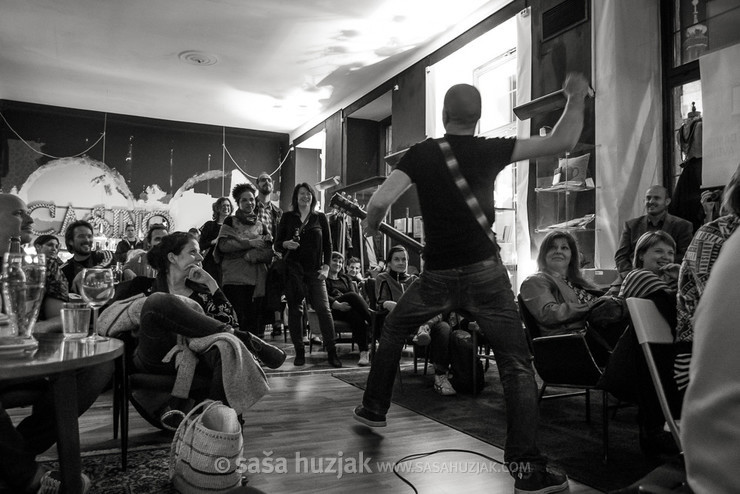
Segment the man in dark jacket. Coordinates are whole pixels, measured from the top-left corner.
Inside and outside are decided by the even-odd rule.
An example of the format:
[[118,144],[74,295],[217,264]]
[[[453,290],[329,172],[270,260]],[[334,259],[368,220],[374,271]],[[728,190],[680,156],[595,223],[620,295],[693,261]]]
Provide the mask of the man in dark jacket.
[[648,189],[645,197],[646,215],[631,219],[626,222],[623,230],[619,246],[615,254],[616,267],[622,278],[633,269],[632,260],[636,244],[641,235],[649,231],[663,230],[670,235],[676,243],[675,262],[680,264],[693,235],[693,225],[688,221],[672,215],[667,212],[667,208],[671,201],[667,196],[667,191],[665,187],[656,185]]

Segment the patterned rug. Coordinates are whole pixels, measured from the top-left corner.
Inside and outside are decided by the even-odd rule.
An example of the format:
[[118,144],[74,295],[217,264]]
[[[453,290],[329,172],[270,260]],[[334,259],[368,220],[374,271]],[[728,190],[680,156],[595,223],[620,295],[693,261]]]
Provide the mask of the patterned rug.
[[[128,454],[128,467],[125,472],[121,470],[121,461],[120,450],[114,450],[96,451],[82,454],[82,470],[92,480],[92,487],[88,494],[147,494],[151,493],[172,494],[176,493],[168,478],[169,445],[165,446],[147,446],[130,450]],[[59,469],[59,464],[55,461],[43,462],[53,469]]]
[[[649,463],[639,450],[635,406],[618,409],[615,417],[609,418],[609,461],[605,464],[602,460],[603,453],[600,396],[594,393],[592,398],[590,423],[585,420],[584,397],[566,398],[542,401],[540,408],[539,446],[553,462],[575,480],[605,492],[625,487],[643,476],[658,465]],[[426,376],[409,370],[403,370],[401,386],[396,380],[392,402],[503,449],[506,437],[506,418],[502,391],[496,368],[493,364],[485,374],[486,386],[479,396],[460,394],[450,397],[441,397],[433,391],[433,371]],[[365,388],[368,371],[336,374],[335,377],[361,389]],[[554,388],[547,393],[559,391]]]

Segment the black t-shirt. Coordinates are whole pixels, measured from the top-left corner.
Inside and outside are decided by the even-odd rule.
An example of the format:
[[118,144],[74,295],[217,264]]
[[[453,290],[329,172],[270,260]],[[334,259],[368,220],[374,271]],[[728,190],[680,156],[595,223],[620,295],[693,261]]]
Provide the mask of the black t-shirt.
[[[424,257],[426,269],[448,269],[468,265],[494,256],[496,249],[477,221],[451,176],[442,152],[435,140],[428,139],[411,147],[398,164],[397,169],[407,174],[416,186],[424,223],[425,240]],[[446,134],[445,136],[457,160],[462,174],[468,182],[482,209],[492,224],[495,218],[493,189],[496,176],[511,162],[515,139],[501,138],[487,138]]]

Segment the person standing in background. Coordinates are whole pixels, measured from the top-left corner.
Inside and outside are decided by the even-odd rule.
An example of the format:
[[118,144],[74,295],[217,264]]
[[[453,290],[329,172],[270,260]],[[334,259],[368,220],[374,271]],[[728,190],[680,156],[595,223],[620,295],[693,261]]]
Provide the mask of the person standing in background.
[[342,363],[337,354],[335,339],[335,330],[325,283],[329,270],[332,249],[331,235],[327,218],[325,214],[316,210],[317,199],[313,187],[307,183],[300,183],[295,186],[291,201],[293,210],[285,213],[280,222],[274,248],[283,254],[286,266],[286,274],[285,289],[289,313],[289,330],[296,354],[294,362],[295,367],[305,365],[305,351],[303,341],[303,302],[305,298],[317,313],[324,344],[327,350],[329,364],[334,367],[341,367]]
[[[271,235],[273,239],[276,238],[278,226],[282,217],[283,212],[281,208],[272,203],[271,199],[274,188],[274,183],[272,178],[268,173],[263,171],[258,177],[257,182],[258,195],[257,196],[256,211],[258,218],[263,224]],[[261,305],[259,309],[265,322],[273,321],[271,334],[273,337],[281,335],[284,329],[282,316],[283,310],[281,300],[282,294],[280,288],[271,286],[270,277],[268,279],[266,289],[266,295],[261,301]],[[268,271],[272,263],[267,264]],[[264,328],[260,328],[262,334],[264,334]]]
[[221,226],[226,218],[232,213],[233,209],[232,203],[228,197],[221,197],[212,204],[213,215],[212,219],[203,224],[200,229],[201,236],[198,242],[204,259],[202,263],[203,267],[218,283],[221,287],[221,277],[220,264],[215,261],[213,254]]

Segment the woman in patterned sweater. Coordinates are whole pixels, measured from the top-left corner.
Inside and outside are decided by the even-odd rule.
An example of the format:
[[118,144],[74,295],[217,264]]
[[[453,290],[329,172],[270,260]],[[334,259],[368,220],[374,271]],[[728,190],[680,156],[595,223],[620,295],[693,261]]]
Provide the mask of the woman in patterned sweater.
[[694,334],[692,319],[713,267],[725,242],[740,225],[740,165],[724,190],[722,209],[725,215],[700,227],[694,236],[683,259],[678,280],[677,308],[678,312],[676,341],[677,351],[674,371],[676,380],[680,389],[685,389],[688,384],[691,350]]

